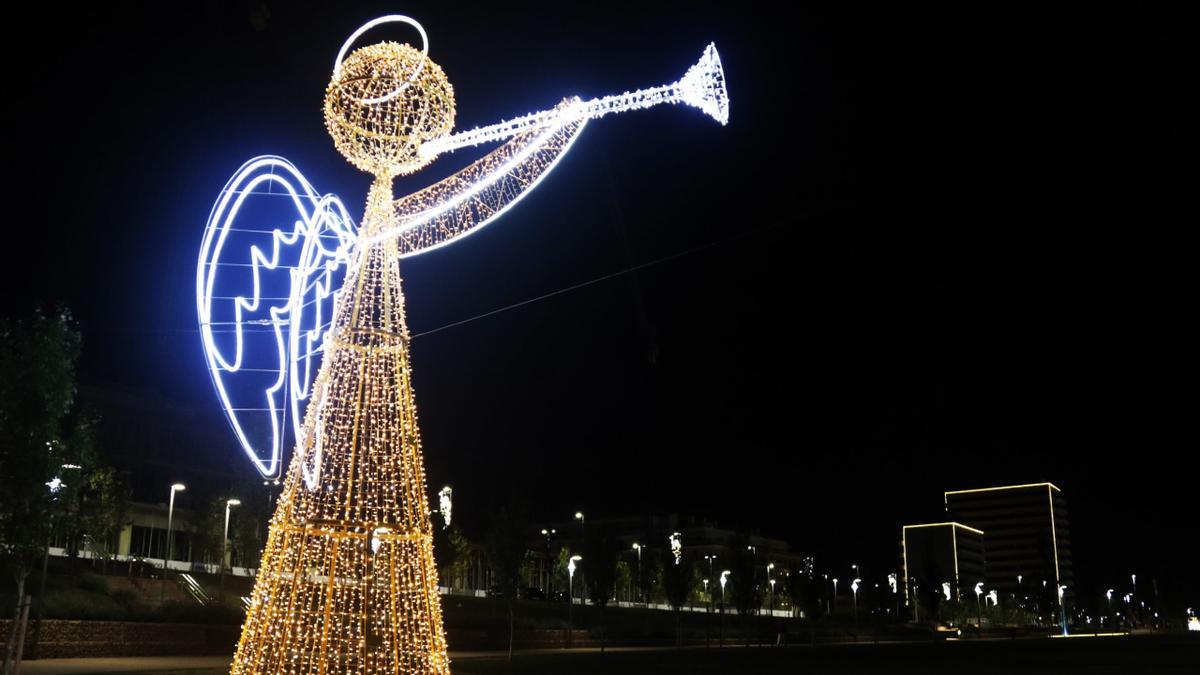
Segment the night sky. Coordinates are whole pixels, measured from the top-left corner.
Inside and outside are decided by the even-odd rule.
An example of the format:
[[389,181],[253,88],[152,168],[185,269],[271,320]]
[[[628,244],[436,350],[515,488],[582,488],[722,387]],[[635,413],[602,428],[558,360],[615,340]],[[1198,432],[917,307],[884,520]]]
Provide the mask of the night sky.
[[[6,57],[10,71],[7,137],[10,204],[2,315],[22,315],[36,303],[68,303],[85,333],[82,380],[170,401],[224,426],[201,353],[194,308],[194,269],[205,220],[221,186],[247,157],[268,153],[286,155],[323,191],[334,191],[359,217],[370,179],[338,155],[322,125],[321,102],[334,57],[344,38],[367,19],[396,11],[419,18],[431,37],[431,53],[455,87],[459,129],[549,107],[566,95],[596,96],[674,80],[715,40],[724,60],[731,103],[730,125],[723,128],[694,109],[662,108],[592,122],[557,170],[512,212],[474,237],[408,262],[404,270],[418,399],[431,486],[455,485],[455,516],[477,526],[513,492],[526,496],[538,518],[689,512],[788,539],[826,565],[865,564],[882,573],[897,566],[900,523],[941,519],[943,490],[1049,480],[1062,487],[1070,505],[1076,578],[1087,592],[1144,574],[1197,596],[1195,454],[1195,248],[1183,234],[1195,224],[1195,118],[1182,103],[1195,89],[1195,43],[1183,38],[1194,17],[1130,8],[1093,14],[957,7],[944,10],[809,9],[785,16],[749,3],[513,6],[488,2],[480,9],[425,3],[209,3],[174,14],[161,3],[120,8],[107,5],[26,20],[38,42]],[[228,432],[227,445],[171,461],[225,471],[252,472]],[[400,196],[439,179],[473,157],[460,153],[396,184]],[[635,267],[634,271],[437,332],[421,333]],[[404,26],[370,36],[410,40]]]

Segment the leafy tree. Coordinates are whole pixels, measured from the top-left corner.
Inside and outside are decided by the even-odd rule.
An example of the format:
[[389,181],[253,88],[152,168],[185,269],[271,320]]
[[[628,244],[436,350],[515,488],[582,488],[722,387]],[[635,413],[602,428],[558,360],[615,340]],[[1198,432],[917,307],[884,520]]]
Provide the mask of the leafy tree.
[[[17,589],[18,608],[25,594],[25,583],[33,567],[44,554],[49,539],[53,515],[61,506],[47,485],[60,471],[66,457],[67,420],[75,400],[75,365],[80,352],[81,338],[69,311],[60,307],[49,315],[38,308],[29,319],[0,322],[0,417],[0,473],[5,479],[5,487],[0,492],[0,565],[14,577]],[[14,621],[6,652],[6,662],[14,646],[17,625]]]
[[809,628],[810,640],[810,645],[815,645],[816,622],[823,614],[822,584],[810,574],[797,571],[789,576],[786,586],[787,591],[794,605],[803,610]]
[[664,550],[662,558],[663,582],[667,600],[674,611],[676,619],[676,641],[677,647],[682,647],[681,621],[682,609],[695,586],[694,562],[691,556],[685,555],[676,560],[674,554],[669,550]]
[[99,457],[84,464],[91,467],[86,476],[80,512],[80,529],[90,537],[92,552],[102,560],[102,569],[107,572],[107,566],[118,550],[121,530],[128,521],[128,507],[131,496],[131,490],[123,475]]
[[650,602],[656,591],[660,589],[662,576],[659,556],[653,554],[653,549],[643,548],[642,553],[641,568],[639,578],[639,585],[642,602]]
[[[586,582],[591,600],[595,606],[599,608],[599,624],[604,626],[604,615],[608,602],[613,596],[617,575],[617,562],[622,549],[609,531],[593,527],[584,543],[583,560],[587,571]],[[600,650],[604,650],[603,634]]]
[[242,503],[232,511],[229,535],[232,558],[240,566],[248,569],[253,575],[260,564],[262,551],[264,547],[267,528],[271,515],[272,500],[259,481],[247,474],[234,485],[232,492]]
[[733,598],[738,613],[744,616],[749,614],[755,609],[762,606],[762,594],[757,582],[757,575],[759,566],[757,557],[753,551],[742,545],[738,545],[732,553],[731,579]]
[[633,574],[634,576],[633,567],[629,561],[621,559],[616,563],[616,578],[613,587],[619,591],[624,588],[628,593],[627,597],[632,598],[636,592],[633,587],[634,583]]
[[467,571],[470,561],[470,543],[457,524],[446,527],[440,527],[435,524],[434,529],[434,549],[440,577],[446,586],[452,587],[457,579]]
[[487,547],[489,560],[493,575],[494,584],[508,600],[509,628],[509,637],[508,660],[512,658],[514,630],[514,604],[527,554],[527,535],[530,529],[525,509],[519,504],[512,503],[494,512],[487,538]]
[[[740,616],[743,629],[745,629],[750,613],[761,608],[763,599],[761,589],[758,584],[759,560],[753,550],[744,543],[746,537],[732,550],[731,575],[732,595],[735,607]],[[749,646],[749,641],[745,644]]]

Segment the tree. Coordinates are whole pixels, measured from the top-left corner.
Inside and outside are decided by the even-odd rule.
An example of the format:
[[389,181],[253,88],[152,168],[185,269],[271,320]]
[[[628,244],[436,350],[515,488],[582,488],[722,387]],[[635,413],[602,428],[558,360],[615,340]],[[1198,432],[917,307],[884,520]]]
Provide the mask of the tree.
[[440,577],[447,587],[453,587],[455,580],[465,573],[470,563],[470,543],[457,524],[446,527],[438,527],[435,523],[434,528],[434,550]]
[[[584,543],[583,560],[587,571],[586,582],[592,603],[599,608],[600,619],[598,623],[604,625],[604,611],[613,594],[617,576],[617,563],[621,549],[616,540],[608,530],[593,527]],[[602,636],[601,651],[605,647]]]
[[245,474],[233,487],[233,493],[242,503],[234,509],[230,524],[230,535],[231,559],[254,574],[259,566],[265,542],[266,526],[271,516],[272,499],[269,491],[263,489],[260,480]]
[[[0,323],[0,425],[0,473],[6,480],[5,488],[0,491],[0,563],[16,580],[18,602],[14,619],[18,619],[28,576],[48,545],[53,513],[62,504],[56,502],[53,481],[66,462],[66,421],[75,401],[75,365],[80,352],[81,338],[68,309],[60,308],[49,315],[37,308],[29,319]],[[18,621],[14,620],[6,651],[5,663],[9,662],[16,639]]]
[[514,630],[514,604],[528,550],[526,538],[529,528],[525,509],[519,504],[511,503],[494,513],[487,537],[488,556],[493,575],[494,585],[508,601],[509,627],[509,637],[508,660],[512,658]]
[[810,645],[815,645],[815,628],[816,622],[823,613],[823,606],[821,590],[822,586],[811,574],[797,571],[788,577],[786,588],[794,605],[802,609],[807,620],[810,637]]
[[695,586],[694,562],[691,556],[683,555],[677,560],[672,551],[664,549],[662,559],[663,583],[667,600],[674,611],[676,618],[676,641],[677,647],[682,647],[681,621],[682,609]]
[[642,602],[650,602],[655,592],[658,582],[661,578],[661,569],[659,557],[653,554],[653,549],[643,547],[642,554],[642,559],[640,564],[639,587]]
[[[751,612],[761,607],[762,603],[762,593],[757,581],[757,576],[760,566],[755,552],[749,545],[744,543],[749,538],[743,538],[732,552],[731,580],[733,597],[735,606],[740,616],[743,628],[747,625],[747,618]],[[749,641],[745,644],[749,646]]]

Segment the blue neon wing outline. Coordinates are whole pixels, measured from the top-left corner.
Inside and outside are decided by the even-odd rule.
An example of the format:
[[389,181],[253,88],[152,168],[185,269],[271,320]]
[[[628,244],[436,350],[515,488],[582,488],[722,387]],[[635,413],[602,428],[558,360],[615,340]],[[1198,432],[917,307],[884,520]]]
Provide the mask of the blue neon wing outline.
[[[292,163],[279,156],[252,157],[229,179],[210,212],[197,263],[196,298],[203,351],[218,398],[242,448],[263,478],[277,478],[282,474],[287,415],[291,413],[293,438],[302,438],[302,407],[311,394],[314,358],[318,358],[328,332],[338,289],[337,276],[348,264],[357,233],[355,224],[338,197],[319,194]],[[264,194],[289,200],[295,212],[291,228],[263,230],[255,227],[238,227],[241,208],[250,200]],[[251,371],[274,373],[275,379],[261,394],[262,408],[235,408],[228,389]],[[244,362],[247,328],[269,327],[275,349],[267,368],[249,369]],[[213,292],[222,271],[229,268],[249,269],[251,287],[228,297]],[[288,295],[272,298],[282,303],[273,304],[261,293],[263,275],[288,269]],[[231,232],[260,232],[270,238],[269,251],[257,245],[249,246],[248,262],[232,262],[246,259],[245,251],[226,244]],[[270,419],[270,439],[260,440],[247,433],[247,415],[252,412],[266,413]],[[228,353],[231,345],[219,345],[215,337],[218,331],[233,334],[232,355]],[[213,321],[215,309],[220,317],[232,310],[231,321]],[[291,253],[296,264],[286,266],[282,258]],[[268,317],[253,319],[246,316],[262,312],[264,306]]]

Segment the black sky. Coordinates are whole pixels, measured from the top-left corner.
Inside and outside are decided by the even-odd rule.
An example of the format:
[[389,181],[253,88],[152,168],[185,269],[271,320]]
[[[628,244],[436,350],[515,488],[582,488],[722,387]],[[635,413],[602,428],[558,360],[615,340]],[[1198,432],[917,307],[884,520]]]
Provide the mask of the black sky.
[[[1195,270],[1185,228],[1195,225],[1195,116],[1184,111],[1185,93],[1196,91],[1194,17],[1140,7],[1088,11],[968,7],[932,10],[801,7],[787,15],[751,3],[509,6],[408,3],[209,3],[168,10],[165,4],[106,6],[28,19],[30,32],[47,25],[37,44],[12,54],[7,161],[15,173],[2,313],[24,313],[36,302],[68,302],[83,322],[85,381],[143,391],[211,416],[217,409],[195,329],[193,272],[204,221],[225,179],[248,157],[269,152],[289,157],[321,190],[338,192],[358,216],[369,180],[338,156],[322,126],[320,103],[337,48],[354,27],[382,13],[406,12],[425,24],[434,58],[456,86],[459,129],[546,107],[569,95],[598,95],[673,80],[714,40],[725,62],[732,109],[728,128],[678,107],[619,116],[590,125],[566,160],[518,209],[476,237],[416,259],[404,268],[410,327],[417,334],[650,261],[669,258],[635,272],[414,339],[415,376],[431,485],[455,484],[458,514],[484,514],[514,491],[528,496],[538,517],[559,518],[581,508],[600,516],[652,511],[695,513],[786,537],[832,564],[866,560],[878,570],[895,565],[899,524],[941,517],[941,491],[1007,482],[1055,481],[1070,500],[1077,578],[1100,587],[1132,571],[1153,570],[1197,591],[1195,558],[1187,558],[1196,509],[1194,356]],[[228,434],[229,446],[177,461],[250,471]],[[455,168],[452,161],[397,182],[397,194],[409,193]],[[408,38],[399,27],[378,37]]]

